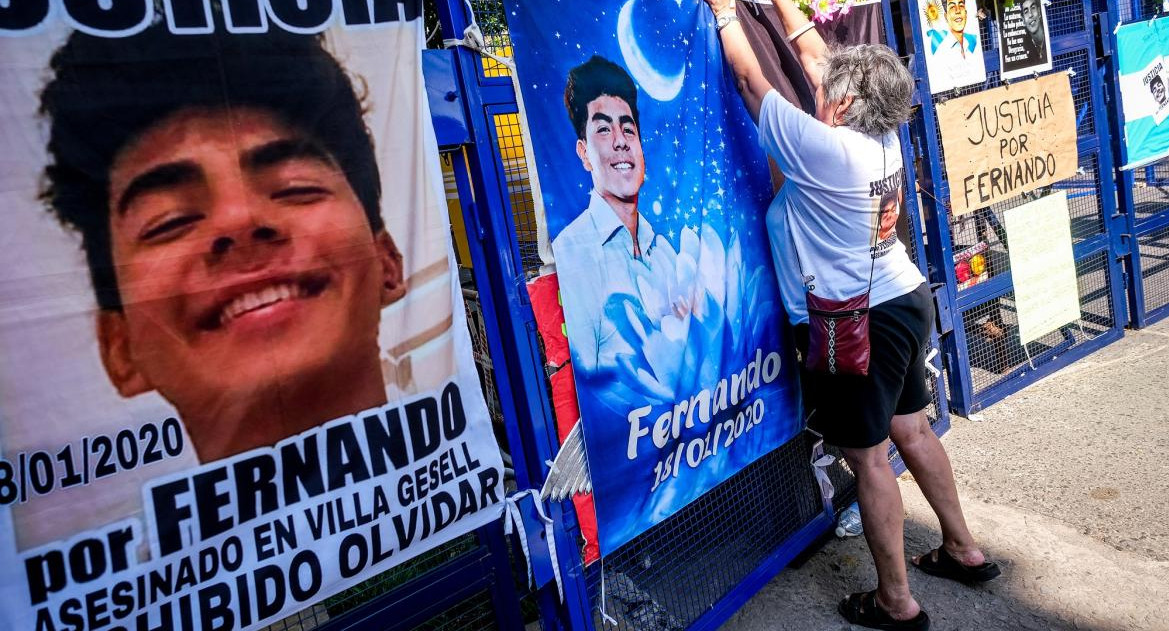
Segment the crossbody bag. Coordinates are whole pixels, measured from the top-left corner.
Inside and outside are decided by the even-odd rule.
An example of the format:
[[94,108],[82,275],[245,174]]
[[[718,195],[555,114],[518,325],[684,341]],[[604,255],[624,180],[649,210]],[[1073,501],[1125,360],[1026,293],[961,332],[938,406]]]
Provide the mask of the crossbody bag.
[[841,300],[830,299],[813,294],[806,281],[807,277],[803,269],[798,247],[793,238],[793,245],[805,289],[805,297],[809,328],[808,347],[805,357],[805,367],[811,371],[836,375],[868,375],[871,351],[869,329],[870,294],[875,266],[873,251],[879,237],[883,209],[878,207],[877,220],[872,247],[868,251],[871,262],[868,286],[863,293]]

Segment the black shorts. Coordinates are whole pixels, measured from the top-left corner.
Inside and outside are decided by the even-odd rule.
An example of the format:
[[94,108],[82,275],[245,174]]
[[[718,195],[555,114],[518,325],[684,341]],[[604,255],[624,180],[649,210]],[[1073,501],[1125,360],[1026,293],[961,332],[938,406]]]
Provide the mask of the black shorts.
[[[912,291],[870,309],[870,334],[871,356],[868,376],[816,374],[801,368],[805,415],[810,428],[822,434],[828,444],[848,448],[864,448],[876,445],[888,438],[892,416],[917,412],[925,408],[933,398],[927,382],[923,356],[927,353],[934,316],[932,297],[928,285],[924,283]],[[795,326],[795,340],[801,356],[805,355],[808,343],[808,324]]]

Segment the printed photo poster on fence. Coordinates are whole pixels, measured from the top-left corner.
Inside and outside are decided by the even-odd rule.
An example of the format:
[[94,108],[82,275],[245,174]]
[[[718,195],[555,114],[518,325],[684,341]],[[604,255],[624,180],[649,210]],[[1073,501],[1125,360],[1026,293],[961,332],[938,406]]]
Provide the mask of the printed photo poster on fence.
[[766,161],[757,144],[757,133],[725,69],[709,10],[703,3],[668,0],[609,0],[584,4],[573,0],[525,0],[507,5],[518,73],[532,135],[563,304],[597,514],[601,555],[608,554],[795,435],[801,429],[793,350],[781,327],[783,317],[763,220],[771,189]]
[[1068,73],[1059,72],[950,100],[936,106],[949,188],[951,212],[956,216],[999,202],[1073,176],[1078,170],[1077,136],[1069,131],[1077,128],[1074,102]]
[[1049,28],[1044,0],[1017,0],[1009,8],[1004,0],[996,3],[999,40],[1000,75],[1002,79],[1012,79],[1052,69],[1052,62]]
[[1010,245],[1009,256],[1020,339],[1022,345],[1032,342],[1064,325],[1079,320],[1081,316],[1078,284],[1072,242],[1067,191],[1058,191],[1023,205],[1007,210],[1004,214],[1005,227]]
[[1162,17],[1151,21],[1145,20],[1120,26],[1116,33],[1119,84],[1124,118],[1125,169],[1136,168],[1159,160],[1169,155],[1169,91],[1169,17]]
[[115,3],[112,11],[90,4],[11,0],[0,13],[0,162],[0,532],[0,629],[211,628],[254,629],[314,605],[327,617],[326,598],[501,515],[502,462],[477,377],[453,257],[438,156],[421,77],[422,19],[418,0],[367,5],[268,2],[256,13],[216,2],[197,12],[177,3]]
[[923,52],[932,94],[985,82],[986,74],[983,52],[984,48],[979,29],[979,8],[976,0],[921,0],[918,4],[919,8],[918,15],[923,36]]

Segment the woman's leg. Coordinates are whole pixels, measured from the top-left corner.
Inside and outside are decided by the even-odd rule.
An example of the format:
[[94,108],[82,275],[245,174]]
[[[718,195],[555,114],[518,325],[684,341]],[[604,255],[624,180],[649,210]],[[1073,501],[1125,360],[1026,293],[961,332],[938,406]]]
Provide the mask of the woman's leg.
[[890,436],[920,489],[939,519],[942,531],[944,548],[953,558],[966,565],[975,566],[982,564],[985,560],[966,524],[958,496],[950,461],[940,441],[930,428],[924,408],[916,413],[892,416]]
[[856,478],[859,503],[864,525],[864,534],[874,560],[878,576],[877,599],[880,606],[896,619],[910,619],[917,615],[921,608],[910,593],[904,556],[903,522],[904,517],[900,492],[888,459],[888,440],[872,447],[859,449],[851,448],[841,449]]

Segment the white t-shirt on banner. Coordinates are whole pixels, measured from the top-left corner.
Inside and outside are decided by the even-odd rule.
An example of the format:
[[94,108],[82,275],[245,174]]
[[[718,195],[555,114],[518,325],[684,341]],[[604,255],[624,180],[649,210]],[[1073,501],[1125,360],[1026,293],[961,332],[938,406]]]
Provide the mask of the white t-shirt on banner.
[[790,104],[774,90],[765,95],[759,114],[760,145],[775,161],[787,179],[768,209],[766,222],[783,301],[792,324],[807,322],[805,287],[801,279],[801,267],[815,295],[840,300],[865,292],[872,268],[871,307],[910,292],[925,280],[910,258],[894,229],[904,201],[904,177],[901,150],[896,132],[877,139],[844,126],[832,128]]

